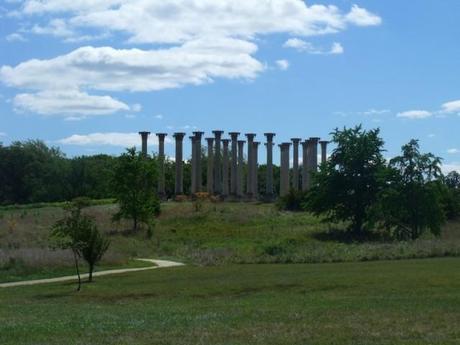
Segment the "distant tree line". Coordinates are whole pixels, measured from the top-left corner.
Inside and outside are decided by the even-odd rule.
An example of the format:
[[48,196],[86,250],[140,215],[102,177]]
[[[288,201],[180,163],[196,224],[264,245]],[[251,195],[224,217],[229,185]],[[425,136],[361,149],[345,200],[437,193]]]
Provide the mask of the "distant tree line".
[[[120,164],[127,161],[125,155],[115,156],[102,154],[87,156],[67,157],[59,148],[47,146],[42,140],[30,140],[26,141],[16,141],[7,146],[0,144],[0,205],[44,202],[67,201],[80,197],[95,199],[117,198],[117,188],[115,172]],[[165,160],[165,190],[168,198],[173,198],[175,187],[175,162],[171,160]],[[158,156],[153,155],[146,158],[152,172],[150,176],[149,187],[155,193],[157,181]],[[191,182],[191,166],[190,161],[184,161],[184,194],[190,194]],[[262,196],[265,192],[266,165],[260,165],[258,171],[258,181],[259,191]],[[206,186],[207,165],[206,148],[203,148],[202,157],[202,166],[203,186]],[[275,191],[278,192],[279,186],[279,167],[274,166],[274,181]]]

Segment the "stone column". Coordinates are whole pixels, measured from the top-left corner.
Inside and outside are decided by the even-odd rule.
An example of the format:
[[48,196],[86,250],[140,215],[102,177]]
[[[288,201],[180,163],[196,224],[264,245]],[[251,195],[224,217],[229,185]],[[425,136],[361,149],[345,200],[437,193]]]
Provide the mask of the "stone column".
[[266,185],[266,193],[265,197],[269,200],[271,200],[272,199],[274,194],[273,181],[273,139],[276,134],[274,133],[265,133],[264,135],[266,136],[267,140],[266,146],[267,154],[267,158]]
[[196,150],[195,145],[196,147],[196,137],[194,136],[190,136],[191,144],[191,193],[192,195],[196,193],[197,192],[196,181]]
[[246,191],[250,199],[252,197],[253,175],[253,152],[252,154],[253,149],[253,145],[254,137],[257,135],[252,133],[249,133],[245,134],[247,138],[247,147],[248,145],[247,152],[247,186]]
[[257,199],[258,195],[258,149],[260,142],[253,142],[253,161],[252,159],[253,166],[252,171],[253,175],[252,182],[252,197]]
[[231,195],[236,196],[237,194],[237,180],[238,176],[237,172],[238,168],[238,135],[241,133],[235,132],[230,132],[229,134],[231,138],[231,151],[232,149],[231,156],[231,172],[230,191]]
[[204,133],[205,132],[198,131],[192,132],[195,136],[195,156],[196,160],[195,169],[195,177],[196,181],[195,183],[197,192],[201,192],[203,190],[202,181],[202,163],[201,158],[202,151],[201,140]]
[[223,146],[222,165],[222,195],[226,197],[227,196],[229,195],[229,154],[228,150],[230,141],[229,139],[223,139],[222,142]]
[[221,151],[220,153],[221,145],[221,137],[223,133],[223,131],[219,130],[214,130],[213,132],[215,136],[215,142],[214,165],[214,192],[217,194],[222,194],[222,176],[221,155]]
[[313,171],[317,171],[318,165],[318,143],[320,139],[321,138],[316,137],[312,137],[308,140],[310,140],[311,149],[310,158],[311,162],[310,165],[310,169]]
[[213,155],[214,157],[213,149],[214,151],[213,145],[214,147],[214,138],[206,138],[207,144],[208,157],[207,168],[207,191],[210,195],[214,193],[214,168],[213,170],[214,165],[213,160],[214,160]]
[[243,197],[243,176],[244,156],[244,145],[245,141],[239,139],[238,144],[238,158],[237,179],[237,195],[239,198]]
[[183,190],[183,139],[186,133],[174,133],[173,137],[174,137],[176,142],[175,159],[175,195],[182,195],[184,191]]
[[290,185],[289,180],[289,160],[290,156],[289,152],[291,143],[283,143],[279,146],[281,150],[281,154],[280,183],[280,196],[282,197],[288,194]]
[[302,147],[303,154],[302,157],[302,191],[307,191],[308,189],[308,161],[309,157],[308,153],[309,147],[309,142],[310,141],[306,140],[305,141],[301,143]]
[[292,187],[295,191],[299,190],[299,144],[301,140],[300,138],[292,138],[291,140],[293,144],[293,176]]
[[322,140],[324,141],[319,141],[319,142],[321,146],[321,164],[322,164],[326,163],[327,159],[327,146],[329,142],[330,141],[326,141]]
[[142,145],[142,151],[141,151],[143,156],[146,157],[148,153],[148,138],[150,134],[150,132],[143,131],[138,133],[141,135]]
[[164,199],[166,195],[165,190],[165,165],[164,167],[165,157],[164,147],[165,137],[168,135],[165,133],[156,133],[157,137],[158,137],[159,147],[158,159],[159,163],[158,189],[159,198]]

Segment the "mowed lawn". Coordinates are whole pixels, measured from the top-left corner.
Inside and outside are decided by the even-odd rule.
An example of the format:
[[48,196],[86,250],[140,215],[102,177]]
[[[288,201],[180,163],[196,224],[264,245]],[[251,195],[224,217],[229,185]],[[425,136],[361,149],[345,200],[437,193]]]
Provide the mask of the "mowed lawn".
[[418,260],[319,264],[235,265],[208,267],[189,266],[99,278],[92,284],[85,284],[80,294],[74,291],[75,285],[71,283],[0,289],[0,344],[277,344],[405,344],[460,344],[460,258],[442,258]]

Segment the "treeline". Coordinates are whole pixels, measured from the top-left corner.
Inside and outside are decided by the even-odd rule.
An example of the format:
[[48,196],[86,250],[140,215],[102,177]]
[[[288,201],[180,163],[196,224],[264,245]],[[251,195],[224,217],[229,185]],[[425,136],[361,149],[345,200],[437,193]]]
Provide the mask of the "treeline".
[[[90,156],[66,157],[62,151],[55,147],[49,147],[43,142],[36,139],[22,142],[18,141],[5,146],[0,143],[0,205],[45,202],[68,201],[78,197],[87,197],[93,199],[103,199],[116,197],[114,182],[114,173],[121,156],[113,156],[102,154]],[[165,163],[165,189],[168,197],[173,197],[174,193],[175,173],[175,162],[168,159]],[[191,165],[189,161],[184,161],[184,194],[190,194],[191,180]],[[258,178],[259,191],[262,195],[265,193],[266,165],[259,165]],[[204,147],[202,155],[202,167],[203,185],[206,186],[207,159]],[[151,169],[157,170],[158,160],[155,155],[148,158]],[[279,167],[274,168],[274,182],[275,188],[279,189]],[[158,182],[154,181],[154,186]]]

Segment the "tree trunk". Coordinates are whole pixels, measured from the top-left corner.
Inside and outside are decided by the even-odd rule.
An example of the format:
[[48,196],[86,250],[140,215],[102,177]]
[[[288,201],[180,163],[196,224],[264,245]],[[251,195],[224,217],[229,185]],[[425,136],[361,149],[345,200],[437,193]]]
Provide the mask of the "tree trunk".
[[91,282],[93,281],[93,275],[94,265],[90,264],[89,267],[89,277],[88,281]]
[[75,266],[78,279],[78,284],[77,291],[80,291],[81,289],[81,279],[79,269],[77,253],[74,251],[73,250],[74,260]]

